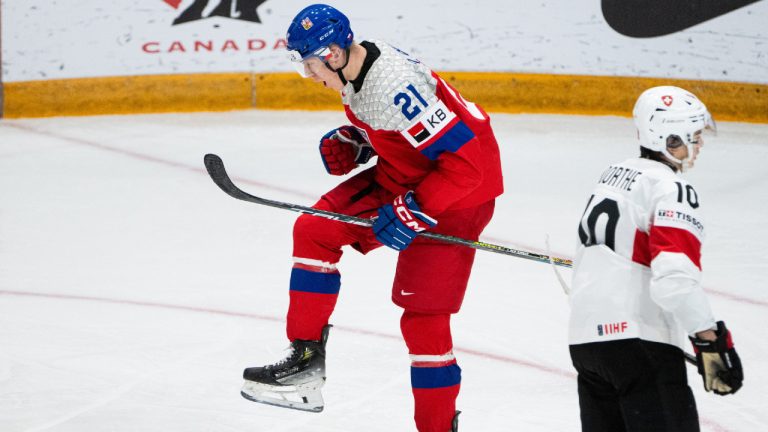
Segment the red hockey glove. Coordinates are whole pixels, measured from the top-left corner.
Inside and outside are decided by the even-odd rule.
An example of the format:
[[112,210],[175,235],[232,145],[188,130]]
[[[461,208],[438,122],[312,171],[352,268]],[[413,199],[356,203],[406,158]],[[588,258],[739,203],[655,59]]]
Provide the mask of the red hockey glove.
[[372,228],[378,241],[391,248],[400,251],[408,247],[418,233],[435,226],[438,222],[421,211],[413,196],[413,192],[409,190],[406,194],[397,197],[392,204],[387,204],[378,209],[378,217],[375,221]]
[[333,175],[344,175],[351,171],[359,165],[368,162],[374,153],[372,146],[354,126],[342,126],[327,133],[321,138],[319,147],[322,160],[327,172]]
[[699,374],[703,377],[705,391],[713,391],[719,395],[733,394],[741,388],[743,379],[743,371],[740,359],[734,348],[731,336],[723,321],[718,321],[715,333],[718,338],[714,341],[708,341],[697,338],[690,338],[696,354]]

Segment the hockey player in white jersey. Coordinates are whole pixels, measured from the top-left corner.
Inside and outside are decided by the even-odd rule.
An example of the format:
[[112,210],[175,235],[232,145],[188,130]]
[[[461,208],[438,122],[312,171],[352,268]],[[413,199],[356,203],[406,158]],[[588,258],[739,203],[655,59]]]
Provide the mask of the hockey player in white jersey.
[[641,155],[610,166],[600,175],[578,227],[580,243],[576,254],[570,300],[569,344],[572,361],[577,371],[582,430],[591,432],[642,431],[699,432],[698,416],[693,395],[687,383],[683,349],[686,335],[693,344],[705,389],[723,395],[735,393],[742,386],[743,370],[729,331],[722,321],[716,321],[701,286],[701,248],[706,226],[701,214],[701,201],[695,187],[678,175],[692,167],[703,143],[702,132],[716,127],[705,105],[690,92],[676,87],[662,86],[646,90],[636,102],[633,115],[639,138]]

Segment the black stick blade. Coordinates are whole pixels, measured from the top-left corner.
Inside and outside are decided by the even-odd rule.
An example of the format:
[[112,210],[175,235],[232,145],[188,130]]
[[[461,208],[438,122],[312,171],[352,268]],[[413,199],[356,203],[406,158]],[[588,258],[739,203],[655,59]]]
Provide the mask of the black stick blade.
[[216,185],[217,185],[228,194],[232,195],[231,191],[237,188],[230,179],[227,173],[222,160],[218,155],[212,154],[206,154],[204,157],[204,164],[209,175]]
[[252,202],[261,203],[262,199],[253,196],[239,189],[232,181],[227,173],[222,160],[218,155],[212,154],[206,154],[204,157],[204,164],[209,175],[215,184],[231,197],[238,199]]

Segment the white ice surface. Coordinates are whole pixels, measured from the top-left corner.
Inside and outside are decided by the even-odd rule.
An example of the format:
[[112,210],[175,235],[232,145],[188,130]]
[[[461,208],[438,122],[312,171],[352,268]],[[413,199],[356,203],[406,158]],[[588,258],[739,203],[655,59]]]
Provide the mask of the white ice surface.
[[[326,175],[317,155],[317,136],[344,122],[343,113],[245,112],[38,119],[0,122],[0,431],[241,431],[304,432],[413,431],[408,355],[399,335],[399,309],[389,301],[395,254],[383,248],[364,257],[350,250],[339,265],[344,279],[329,343],[326,410],[317,415],[250,403],[239,396],[242,368],[277,361],[286,345],[283,323],[291,258],[291,227],[296,214],[234,200],[217,189],[204,172],[201,158],[210,151],[221,155],[236,182],[247,191],[280,200],[308,204],[340,179]],[[455,348],[464,375],[459,403],[462,431],[579,431],[578,400],[566,342],[567,302],[549,265],[479,251],[464,308],[453,320]],[[689,174],[700,195],[709,233],[703,255],[704,282],[717,317],[728,322],[746,369],[745,387],[735,396],[721,397],[703,392],[699,376],[689,367],[689,379],[697,398],[703,431],[768,431],[768,406],[764,394],[768,384],[768,251],[768,125],[720,123],[720,136],[708,140],[696,169]],[[541,252],[548,233],[554,255],[570,257],[576,241],[576,225],[591,188],[605,165],[636,154],[631,121],[625,118],[527,115],[494,115],[494,124],[502,149],[506,188],[484,240]]]

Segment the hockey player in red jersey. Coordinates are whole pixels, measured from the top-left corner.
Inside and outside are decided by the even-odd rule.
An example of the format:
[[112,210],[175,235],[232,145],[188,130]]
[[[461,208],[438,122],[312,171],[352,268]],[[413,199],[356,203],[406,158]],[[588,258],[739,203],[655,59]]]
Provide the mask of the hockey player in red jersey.
[[705,389],[723,395],[735,393],[742,386],[743,370],[729,331],[722,321],[715,321],[708,301],[701,287],[701,245],[705,232],[699,196],[693,186],[678,175],[693,166],[703,142],[702,132],[715,126],[705,105],[694,95],[678,87],[663,86],[648,89],[637,100],[633,114],[639,137],[641,156],[610,166],[602,173],[589,199],[578,229],[580,242],[576,255],[570,301],[571,309],[569,338],[571,358],[577,371],[582,430],[593,432],[635,431],[682,432],[699,431],[698,416],[693,395],[687,383],[683,348],[686,334],[693,344]]
[[398,49],[379,41],[355,42],[348,18],[331,6],[314,4],[297,13],[288,30],[287,40],[290,57],[301,75],[339,92],[350,124],[333,129],[320,139],[320,157],[329,174],[344,175],[375,157],[376,165],[354,175],[321,197],[314,207],[335,212],[376,219],[372,229],[305,215],[296,219],[287,330],[292,350],[288,357],[273,365],[245,369],[242,396],[254,401],[318,412],[324,407],[320,391],[325,379],[325,344],[328,336],[329,318],[334,309],[341,285],[337,266],[342,254],[342,246],[349,245],[364,254],[383,244],[399,252],[391,300],[404,309],[400,327],[411,358],[411,380],[415,406],[415,423],[420,432],[447,432],[457,429],[458,414],[454,409],[462,375],[452,350],[450,316],[460,310],[474,258],[474,249],[430,241],[416,235],[425,230],[476,240],[493,215],[495,199],[503,190],[499,151],[487,114],[476,105],[463,99],[459,93],[430,69]]

